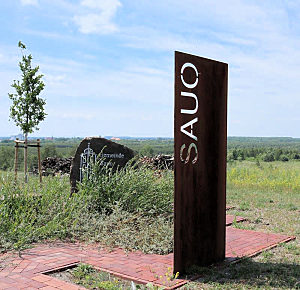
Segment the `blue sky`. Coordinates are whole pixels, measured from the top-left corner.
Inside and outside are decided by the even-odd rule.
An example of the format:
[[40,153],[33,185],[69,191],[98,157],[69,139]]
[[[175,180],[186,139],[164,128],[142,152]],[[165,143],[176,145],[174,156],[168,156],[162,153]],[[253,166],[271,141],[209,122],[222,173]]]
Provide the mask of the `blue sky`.
[[39,65],[46,85],[42,95],[47,100],[46,111],[49,115],[32,136],[96,136],[101,135],[126,136],[173,136],[173,113],[174,51],[177,50],[229,63],[228,126],[228,136],[283,136],[300,137],[300,95],[299,91],[300,73],[300,0],[280,1],[275,0],[253,1],[230,0],[226,1],[202,0],[151,0],[11,0],[0,2],[0,136],[19,134],[19,129],[8,121],[10,101],[6,93],[14,91],[10,86],[13,80],[20,78],[18,64],[21,54],[17,46],[19,40],[26,44],[28,53],[32,53],[34,65]]

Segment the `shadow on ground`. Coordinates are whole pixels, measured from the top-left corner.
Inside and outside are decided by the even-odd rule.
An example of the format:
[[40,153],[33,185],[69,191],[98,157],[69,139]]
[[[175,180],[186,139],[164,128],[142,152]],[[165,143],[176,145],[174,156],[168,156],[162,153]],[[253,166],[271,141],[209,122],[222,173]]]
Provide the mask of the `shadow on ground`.
[[[300,265],[296,264],[263,262],[256,262],[249,258],[236,263],[225,266],[218,267],[192,269],[193,272],[198,274],[202,277],[195,281],[206,284],[215,288],[226,289],[231,289],[235,284],[238,288],[242,286],[248,288],[248,287],[271,288],[277,288],[300,289]],[[199,283],[191,283],[185,288],[190,288],[199,287]]]

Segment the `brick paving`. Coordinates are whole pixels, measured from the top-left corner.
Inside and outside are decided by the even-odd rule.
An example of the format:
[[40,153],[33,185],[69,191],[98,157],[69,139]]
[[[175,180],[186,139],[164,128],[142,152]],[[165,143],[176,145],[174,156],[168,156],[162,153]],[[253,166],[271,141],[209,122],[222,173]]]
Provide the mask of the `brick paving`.
[[227,205],[226,208],[226,210],[234,209],[235,207],[236,206]]
[[[171,272],[168,267],[172,268],[173,258],[172,254],[165,255],[145,254],[139,251],[126,253],[121,249],[116,249],[110,252],[95,245],[70,244],[66,243],[53,243],[47,244],[37,245],[33,248],[23,251],[20,256],[16,253],[12,254],[0,255],[0,289],[66,289],[85,289],[83,288],[63,281],[45,274],[47,272],[62,268],[82,262],[89,264],[100,270],[104,270],[118,276],[144,284],[151,282],[156,285],[165,287],[165,289],[175,289],[185,284],[187,280],[181,279],[177,279],[171,282],[167,280],[166,273]],[[230,261],[246,256],[252,256],[266,249],[276,246],[278,243],[290,241],[295,238],[284,235],[265,233],[226,227],[226,258]]]
[[230,215],[226,215],[226,226],[233,225],[231,224],[235,221],[236,222],[241,222],[246,220],[245,218],[238,216]]

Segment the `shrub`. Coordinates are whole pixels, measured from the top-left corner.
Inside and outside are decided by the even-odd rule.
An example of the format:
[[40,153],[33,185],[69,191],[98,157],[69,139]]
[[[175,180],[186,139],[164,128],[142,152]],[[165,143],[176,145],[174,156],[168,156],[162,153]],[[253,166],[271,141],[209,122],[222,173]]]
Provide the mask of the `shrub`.
[[0,174],[0,251],[9,248],[19,248],[27,244],[48,238],[65,238],[72,237],[74,228],[76,228],[76,220],[80,218],[81,213],[85,211],[86,197],[81,195],[77,195],[69,199],[69,184],[67,179],[53,178],[45,178],[41,187],[37,178],[32,178],[27,185],[20,181],[15,184],[12,172],[9,172]]
[[[104,197],[100,195],[100,191],[95,191],[93,186],[89,189],[84,187],[77,193],[70,196],[70,186],[68,177],[45,177],[41,186],[38,177],[32,177],[26,185],[21,178],[15,185],[13,172],[0,172],[0,253],[9,249],[21,249],[34,242],[52,239],[99,241],[103,246],[113,247],[117,246],[127,249],[135,249],[150,253],[166,254],[172,250],[173,224],[172,215],[167,214],[157,215],[164,211],[164,206],[171,212],[172,202],[166,198],[171,191],[172,175],[166,174],[166,179],[153,176],[153,171],[151,177],[148,171],[141,175],[143,171],[129,168],[125,171],[119,171],[116,175],[111,172],[106,181],[105,176],[100,177],[104,184],[94,188],[104,190],[106,187],[110,191]],[[144,187],[143,192],[132,193],[130,188],[135,182],[137,188],[143,181],[137,181],[137,173],[144,179]],[[147,186],[151,191],[144,199],[138,194],[144,194]],[[120,192],[116,186],[118,179],[122,184]],[[134,204],[130,204],[129,200],[132,196],[131,194],[135,195]],[[119,198],[119,202],[113,199],[125,194],[124,198]],[[109,215],[105,212],[103,208],[109,209]],[[100,206],[96,203],[100,201]]]
[[0,147],[0,170],[3,170],[12,169],[14,165],[14,148],[11,146],[4,146]]
[[293,156],[293,159],[297,159],[296,160],[300,159],[300,154],[295,153]]
[[270,162],[275,161],[274,154],[272,153],[266,153],[263,157],[263,161],[268,162]]
[[286,162],[290,160],[289,159],[287,156],[283,155],[281,156],[280,157],[280,161]]
[[93,167],[91,176],[89,180],[85,179],[80,187],[80,191],[86,195],[90,195],[93,200],[92,206],[96,211],[109,213],[112,207],[117,203],[124,210],[130,212],[140,212],[146,215],[150,215],[171,214],[173,210],[173,193],[174,187],[173,172],[168,170],[161,173],[163,175],[157,176],[154,171],[144,166],[138,167],[130,163],[124,168],[116,170],[109,163],[105,166],[100,166],[100,161]]

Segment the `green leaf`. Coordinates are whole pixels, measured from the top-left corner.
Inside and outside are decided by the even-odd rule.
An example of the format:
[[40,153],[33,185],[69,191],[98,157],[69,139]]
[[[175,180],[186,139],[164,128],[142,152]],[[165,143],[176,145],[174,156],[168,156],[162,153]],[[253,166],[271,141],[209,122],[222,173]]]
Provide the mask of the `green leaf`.
[[[31,133],[35,130],[39,130],[38,126],[40,122],[44,120],[47,114],[44,112],[45,100],[39,97],[45,86],[44,82],[42,80],[43,74],[38,75],[39,66],[32,67],[32,54],[28,55],[23,55],[22,59],[19,63],[19,67],[22,73],[22,77],[21,81],[17,80],[14,80],[11,86],[15,89],[16,93],[14,94],[8,94],[9,98],[12,100],[12,104],[10,108],[10,119],[15,122],[16,126],[20,127],[21,131],[25,134]],[[22,50],[27,48],[20,40],[18,45]]]

